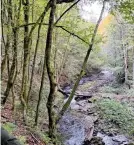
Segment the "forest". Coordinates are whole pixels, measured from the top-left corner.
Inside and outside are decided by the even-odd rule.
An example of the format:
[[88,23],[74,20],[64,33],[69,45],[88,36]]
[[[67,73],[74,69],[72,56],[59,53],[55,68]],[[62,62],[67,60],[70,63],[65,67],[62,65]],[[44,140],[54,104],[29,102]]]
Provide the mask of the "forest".
[[9,145],[134,145],[134,0],[1,0],[1,145]]

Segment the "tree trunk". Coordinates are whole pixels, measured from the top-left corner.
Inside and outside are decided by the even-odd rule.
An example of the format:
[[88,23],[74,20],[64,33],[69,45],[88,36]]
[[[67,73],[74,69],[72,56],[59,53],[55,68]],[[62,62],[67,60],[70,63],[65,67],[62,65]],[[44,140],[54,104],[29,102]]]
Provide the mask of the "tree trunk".
[[133,89],[134,87],[134,46],[133,48]]
[[[44,18],[45,14],[42,18],[38,28],[38,34],[36,44],[34,55],[33,63],[32,68],[31,78],[30,81],[30,85],[27,98],[27,104],[30,96],[33,80],[34,74],[36,59],[37,53],[40,39],[40,34],[41,28]],[[35,112],[38,113],[38,112],[39,111]]]
[[[4,27],[4,22],[6,14],[4,13],[6,13],[4,3],[3,4],[1,0],[1,5],[3,9],[1,11],[1,19],[2,33],[2,37],[5,48],[5,55],[2,61],[1,66],[1,75],[2,77],[5,68],[7,65],[7,73],[9,78],[9,70],[10,72],[9,67],[9,53],[8,53],[10,45],[10,39],[9,35],[10,31],[11,17],[9,16],[11,16],[10,12],[12,11],[10,9],[12,8],[8,7],[7,10],[8,14],[7,21],[8,24],[7,27],[8,32],[6,37],[6,41],[5,43],[4,36],[4,29],[3,31]],[[12,3],[9,1],[7,1],[7,5],[9,5]]]
[[[15,69],[17,69],[17,49],[18,37],[18,33],[19,29],[14,27],[16,26],[15,25],[12,21],[12,1],[10,0],[9,2],[10,8],[8,12],[10,13],[8,14],[11,20],[11,24],[13,33],[13,46],[12,44],[13,52],[14,52],[13,55],[13,59],[12,64],[10,69],[9,74],[7,85],[6,90],[4,93],[5,98],[3,99],[2,103],[5,104],[7,99],[9,95],[9,93],[12,88],[16,78],[17,74],[17,72],[15,75]],[[19,10],[17,19],[16,24],[17,27],[18,25],[19,20],[21,5],[21,0],[19,6],[19,7],[18,11]]]
[[6,91],[4,93],[5,98],[3,99],[2,104],[5,104],[7,99],[9,95],[9,93],[13,85],[14,79],[15,70],[16,66],[17,56],[17,33],[18,35],[17,30],[14,30],[13,32],[14,36],[14,40],[13,47],[14,52],[13,59],[11,67],[9,74],[9,78],[7,84]]
[[87,52],[86,56],[82,65],[82,67],[79,75],[75,83],[71,93],[67,101],[62,108],[58,117],[56,121],[58,122],[61,118],[65,112],[68,108],[72,100],[76,90],[79,84],[79,82],[84,73],[84,71],[86,67],[87,62],[92,49],[93,49],[93,46],[95,42],[95,39],[99,25],[101,21],[103,13],[105,8],[106,0],[104,0],[102,9],[100,15],[100,16],[97,22],[94,32],[92,37],[91,42],[89,45],[89,48]]
[[127,46],[124,46],[124,64],[125,78],[125,83],[129,82],[128,81],[128,57]]
[[[39,111],[40,104],[42,99],[42,94],[45,77],[46,65],[46,57],[44,53],[44,59],[43,70],[41,79],[41,83],[39,92],[39,96],[36,109],[35,123],[35,127],[38,123]],[[44,15],[42,15],[41,22],[39,25],[38,33],[38,35],[41,28],[42,22],[43,24],[44,17],[47,11],[49,10],[50,6],[50,0],[45,8],[44,13]],[[35,62],[36,60],[36,56],[34,56],[35,61],[34,59]],[[34,72],[34,68],[32,71]],[[37,48],[39,46],[35,47]],[[39,44],[35,44],[37,45]],[[38,50],[34,50],[36,51]],[[31,84],[32,86],[32,83]]]
[[55,73],[54,64],[52,64],[51,59],[52,51],[51,53],[52,49],[52,41],[54,25],[54,17],[56,9],[56,0],[52,0],[51,10],[49,19],[49,23],[47,35],[46,46],[45,54],[46,56],[46,66],[49,79],[50,83],[50,90],[47,102],[47,106],[49,119],[49,135],[51,138],[55,138],[56,137],[55,134],[55,127],[56,129],[55,122],[55,114],[53,109],[53,105],[55,96],[56,84],[56,80]]
[[7,41],[5,47],[5,55],[2,61],[1,66],[1,76],[3,76],[3,72],[4,72],[6,65],[7,67],[7,72],[9,77],[9,53],[8,53],[10,45],[10,41],[9,34],[7,34]]
[[26,113],[27,105],[26,100],[27,102],[27,97],[28,81],[28,70],[29,54],[30,53],[29,50],[30,41],[29,34],[29,27],[27,25],[29,22],[29,0],[26,0],[24,3],[24,0],[21,2],[23,2],[24,8],[24,21],[26,25],[24,27],[24,47],[23,45],[24,53],[23,68],[22,80],[21,95],[21,102],[24,108],[23,107],[24,111],[23,109],[24,112],[23,113],[24,121],[26,121]]

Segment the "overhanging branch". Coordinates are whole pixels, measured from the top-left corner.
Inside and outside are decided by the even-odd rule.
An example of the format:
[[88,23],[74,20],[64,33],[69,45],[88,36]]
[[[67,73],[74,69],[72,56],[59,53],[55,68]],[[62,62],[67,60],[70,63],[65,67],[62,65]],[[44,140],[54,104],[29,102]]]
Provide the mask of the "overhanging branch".
[[[90,44],[87,42],[82,38],[76,34],[66,29],[64,26],[56,25],[55,27],[59,28],[63,30],[73,36],[80,40],[88,45]],[[36,25],[35,24],[35,23],[29,23],[28,26]],[[19,28],[23,28],[26,24],[22,24],[24,25],[20,25]],[[46,23],[42,23],[42,25],[44,25],[48,26],[48,24]],[[38,26],[40,23],[37,23]]]
[[57,20],[55,23],[55,25],[59,22],[62,17],[72,8],[81,0],[77,0],[77,1],[64,11],[61,15]]
[[57,25],[56,27],[60,28],[68,33],[73,36],[77,38],[88,45],[90,44],[84,40],[84,39],[72,32],[68,30],[63,26],[59,26]]

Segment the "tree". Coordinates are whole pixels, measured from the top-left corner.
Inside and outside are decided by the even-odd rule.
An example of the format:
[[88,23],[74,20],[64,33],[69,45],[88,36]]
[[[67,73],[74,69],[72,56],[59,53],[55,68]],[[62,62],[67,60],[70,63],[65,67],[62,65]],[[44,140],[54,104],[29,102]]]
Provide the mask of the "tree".
[[47,105],[49,120],[49,135],[51,138],[55,138],[55,117],[53,109],[53,104],[55,96],[56,82],[55,73],[52,62],[51,61],[52,45],[52,40],[54,25],[54,17],[56,9],[56,0],[53,0],[52,3],[50,15],[49,19],[49,23],[47,35],[46,46],[45,54],[46,58],[45,57],[46,61],[46,66],[49,79],[50,83],[50,92],[48,98]]
[[[14,52],[13,55],[13,59],[11,67],[9,71],[8,83],[7,84],[6,90],[4,94],[5,98],[3,99],[2,104],[6,104],[5,103],[9,95],[9,93],[12,87],[13,87],[13,83],[15,82],[16,77],[15,72],[15,68],[17,71],[17,49],[18,37],[18,33],[19,29],[17,27],[19,24],[20,11],[21,7],[21,1],[20,1],[18,9],[17,17],[15,19],[13,23],[12,5],[12,1],[9,1],[9,11],[8,9],[9,13],[9,16],[11,23],[13,35],[13,46],[12,44],[13,52]],[[6,47],[5,49],[7,49]]]
[[79,75],[75,83],[71,93],[67,101],[64,105],[61,111],[60,112],[59,117],[58,115],[57,121],[59,121],[64,114],[67,109],[69,106],[72,100],[76,90],[79,84],[79,82],[84,73],[84,69],[85,70],[88,59],[91,52],[92,51],[95,40],[95,39],[99,25],[101,21],[103,14],[103,13],[105,9],[106,0],[103,1],[103,6],[101,11],[100,16],[95,27],[94,32],[92,36],[91,43],[90,41],[89,48],[83,62],[81,70]]

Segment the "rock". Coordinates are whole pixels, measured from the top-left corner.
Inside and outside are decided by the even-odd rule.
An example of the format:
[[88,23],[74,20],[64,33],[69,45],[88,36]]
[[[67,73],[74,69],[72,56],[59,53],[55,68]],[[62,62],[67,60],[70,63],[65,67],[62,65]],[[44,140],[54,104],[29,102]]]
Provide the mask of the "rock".
[[117,145],[119,145],[115,143],[115,144],[114,143],[114,142],[111,137],[108,136],[101,133],[98,133],[97,136],[101,138],[105,144],[106,145]]
[[101,138],[102,138],[102,139],[105,144],[106,145],[128,145],[128,139],[123,135],[110,136],[100,133],[98,133],[97,136]]
[[94,137],[90,140],[92,141],[85,140],[83,144],[84,145],[105,145],[105,144],[100,137]]
[[75,105],[70,105],[71,107],[71,109],[75,110],[79,110],[80,108],[81,107],[77,104],[73,104]]
[[111,137],[107,136],[106,135],[103,139],[103,140],[105,144],[106,145],[118,145],[118,143],[113,141]]
[[118,135],[112,138],[113,140],[114,141],[122,143],[124,142],[128,142],[128,139],[123,135]]
[[82,121],[84,126],[85,132],[85,139],[89,141],[90,141],[93,135],[94,127],[94,122],[92,117],[90,116],[85,116],[84,118],[84,115]]

